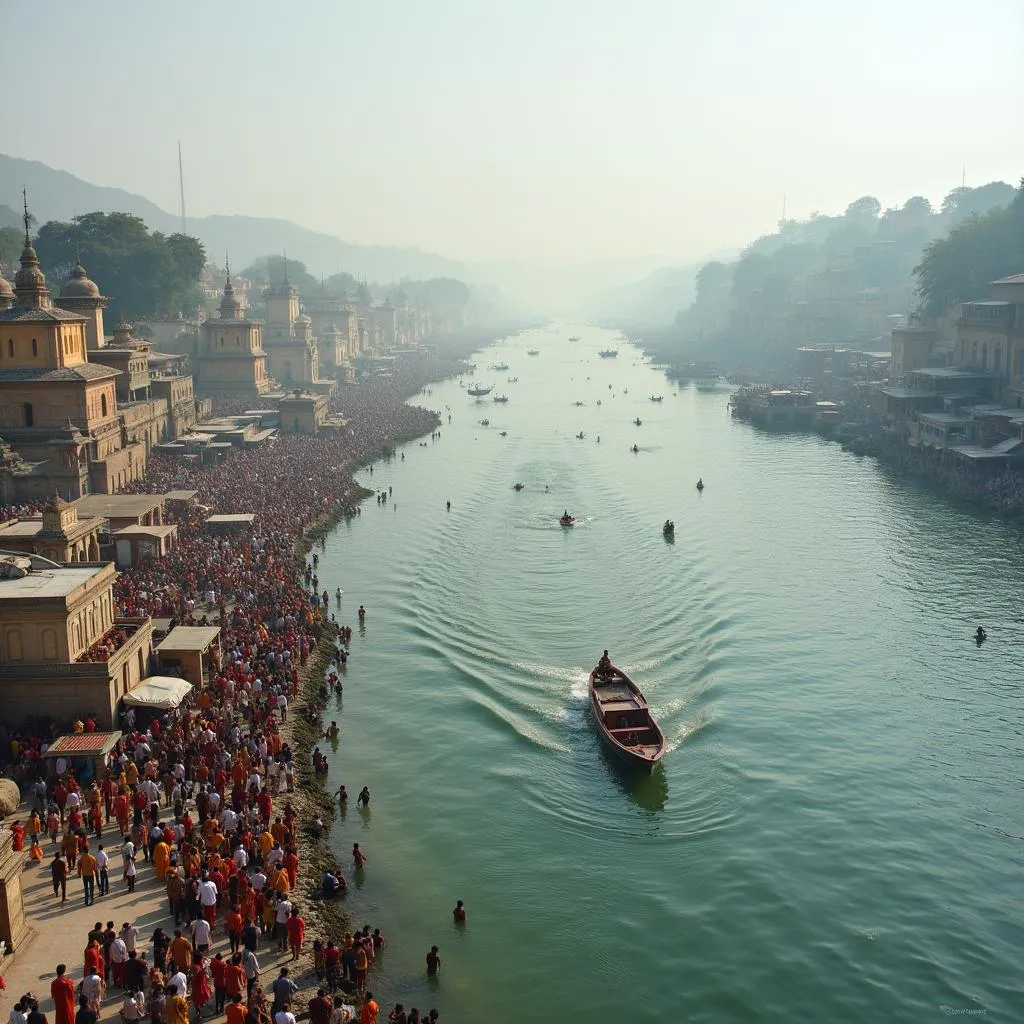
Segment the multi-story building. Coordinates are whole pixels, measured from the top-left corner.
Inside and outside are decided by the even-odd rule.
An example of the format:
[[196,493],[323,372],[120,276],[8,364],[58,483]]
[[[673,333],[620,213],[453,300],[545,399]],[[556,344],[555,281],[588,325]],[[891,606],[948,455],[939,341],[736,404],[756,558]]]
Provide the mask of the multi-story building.
[[235,292],[228,274],[221,301],[219,319],[210,319],[204,322],[194,363],[197,389],[207,394],[228,393],[257,397],[271,389],[272,385],[268,372],[266,353],[263,346],[263,323],[246,317],[243,303]]

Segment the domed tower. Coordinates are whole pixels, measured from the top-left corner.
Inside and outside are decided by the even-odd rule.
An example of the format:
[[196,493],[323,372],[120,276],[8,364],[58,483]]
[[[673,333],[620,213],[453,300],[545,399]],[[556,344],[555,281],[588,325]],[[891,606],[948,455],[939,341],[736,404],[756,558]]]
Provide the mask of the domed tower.
[[106,346],[103,313],[110,300],[101,294],[99,288],[87,275],[78,257],[77,258],[70,278],[62,287],[58,301],[61,308],[82,316],[86,319],[87,347],[91,352]]
[[13,305],[15,297],[13,288],[4,273],[4,267],[2,261],[0,261],[0,311],[10,309]]
[[229,267],[226,271],[226,280],[220,307],[220,320],[244,320],[244,305],[241,298],[235,292],[231,281]]
[[301,313],[294,319],[294,333],[296,338],[302,341],[308,342],[312,340],[312,323],[311,318],[303,313]]
[[27,205],[27,195],[24,195],[24,211],[25,245],[20,258],[20,268],[15,277],[15,307],[24,310],[51,309],[52,304],[37,254],[31,243],[29,231],[30,220]]

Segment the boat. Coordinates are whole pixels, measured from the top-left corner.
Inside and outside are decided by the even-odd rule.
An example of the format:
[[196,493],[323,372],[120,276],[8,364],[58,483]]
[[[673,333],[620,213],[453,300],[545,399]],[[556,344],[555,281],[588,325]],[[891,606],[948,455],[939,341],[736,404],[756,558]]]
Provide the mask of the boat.
[[580,341],[580,337],[578,336],[570,336],[568,339],[569,342],[576,342]]
[[601,738],[610,751],[628,764],[651,772],[665,753],[666,745],[664,733],[652,717],[646,701],[639,689],[622,670],[610,665],[604,669],[597,667],[590,673],[588,686],[591,705]]
[[630,451],[635,454],[639,453],[639,449],[637,445],[635,444],[631,447]]
[[535,356],[539,355],[539,350],[533,349],[532,350],[528,350],[527,353],[530,356]]
[[476,383],[473,387],[467,389],[468,394],[474,397],[482,397],[488,395],[493,389],[493,385],[489,387],[484,387]]
[[652,402],[658,403],[663,401],[663,396],[660,395],[656,396],[651,394],[650,399],[651,403]]
[[571,516],[566,512],[559,519],[560,525],[564,527],[570,527],[574,525],[576,521],[575,517]]
[[506,403],[509,401],[508,396],[503,394],[504,395],[494,396],[493,401],[497,403]]
[[616,357],[618,353],[617,350],[602,350],[598,353],[601,358],[612,358]]
[[507,431],[502,430],[504,431],[499,432],[499,436],[502,437],[506,437],[507,435]]
[[582,431],[580,433],[576,435],[577,440],[578,439],[584,439],[585,435]]
[[489,426],[489,419],[485,418],[480,421],[480,425],[485,426]]
[[496,371],[501,371],[503,372],[508,370],[509,368],[508,364],[502,363],[501,364],[497,364],[492,368]]
[[675,527],[674,522],[667,519],[663,527],[663,534],[667,537],[674,536]]
[[580,401],[577,401],[573,404],[577,407],[582,407],[584,406],[584,402]]
[[521,482],[518,482],[513,485],[513,489],[516,491],[520,491],[525,488],[525,484]]
[[634,425],[638,426],[642,426],[642,422],[639,417],[633,421]]

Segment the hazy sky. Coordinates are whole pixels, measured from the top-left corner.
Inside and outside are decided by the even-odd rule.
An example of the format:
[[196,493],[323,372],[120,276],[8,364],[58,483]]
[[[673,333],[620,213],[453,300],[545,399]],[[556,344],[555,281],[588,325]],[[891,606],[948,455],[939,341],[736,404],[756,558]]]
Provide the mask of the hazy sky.
[[241,213],[284,217],[355,242],[418,246],[460,259],[561,263],[656,255],[688,261],[773,229],[786,193],[790,217],[837,210],[867,192],[891,206],[916,193],[938,201],[966,169],[968,185],[1024,175],[1024,147],[1019,106],[1024,82],[1024,1],[871,0],[841,5],[812,0],[358,0],[209,0],[202,2],[6,0],[3,16],[3,71],[7,100],[0,150],[145,195],[172,212],[177,209],[177,139],[184,145],[188,214]]

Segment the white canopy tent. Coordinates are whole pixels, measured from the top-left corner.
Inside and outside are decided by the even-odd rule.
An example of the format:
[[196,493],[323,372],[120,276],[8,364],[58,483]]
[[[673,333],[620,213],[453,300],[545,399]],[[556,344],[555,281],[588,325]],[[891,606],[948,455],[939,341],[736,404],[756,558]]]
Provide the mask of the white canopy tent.
[[186,680],[177,677],[163,676],[151,676],[141,681],[139,685],[123,696],[124,705],[156,710],[171,710],[178,707],[184,699],[193,689],[193,685]]

